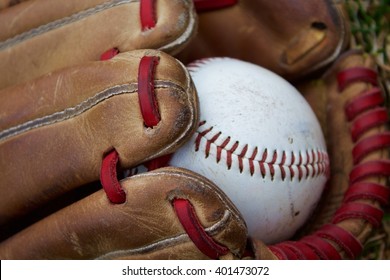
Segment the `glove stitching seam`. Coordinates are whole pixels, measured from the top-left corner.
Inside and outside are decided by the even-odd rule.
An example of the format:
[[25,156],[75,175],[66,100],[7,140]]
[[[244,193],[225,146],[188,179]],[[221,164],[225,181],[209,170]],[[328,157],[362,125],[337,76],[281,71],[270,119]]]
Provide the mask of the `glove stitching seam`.
[[37,27],[24,32],[19,34],[0,43],[0,51],[13,46],[24,41],[34,38],[34,37],[59,28],[78,21],[98,13],[109,9],[118,6],[126,4],[130,4],[141,1],[139,0],[113,0],[78,12],[73,14]]
[[[65,121],[74,117],[78,116],[92,108],[98,104],[112,97],[124,94],[129,94],[136,93],[138,89],[138,83],[132,83],[130,84],[118,85],[104,90],[91,97],[72,107],[67,108],[61,111],[25,122],[21,124],[11,127],[0,132],[0,141],[3,141],[7,139],[37,128]],[[184,91],[180,86],[171,82],[167,81],[154,81],[155,88],[171,88],[179,90]]]
[[[186,241],[191,241],[187,233],[183,233],[173,237],[158,241],[154,243],[141,247],[133,249],[125,250],[121,250],[110,252],[104,255],[99,257],[98,259],[103,259],[122,256],[136,255],[136,254],[152,252],[159,248],[166,248],[169,246],[173,246],[181,242]],[[228,210],[225,210],[223,217],[218,221],[209,227],[205,228],[206,233],[211,235],[215,235],[224,229],[224,227],[231,216],[232,213]]]

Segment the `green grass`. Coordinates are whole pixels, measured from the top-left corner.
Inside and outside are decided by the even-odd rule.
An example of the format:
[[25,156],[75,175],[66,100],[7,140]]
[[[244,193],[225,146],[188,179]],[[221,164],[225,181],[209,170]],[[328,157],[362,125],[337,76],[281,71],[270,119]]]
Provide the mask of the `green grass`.
[[377,63],[383,89],[387,98],[387,106],[390,112],[390,103],[389,99],[390,93],[390,15],[390,0],[344,0],[350,21],[352,38],[352,44],[354,48],[360,49],[373,56]]
[[[386,98],[386,104],[390,117],[390,0],[344,0],[345,6],[350,20],[351,34],[351,48],[360,49],[369,54],[374,58],[377,64],[381,85]],[[385,211],[383,219],[383,227],[375,230],[371,237],[366,243],[359,259],[381,259],[390,257],[385,254],[390,254],[389,250],[390,234],[390,207],[384,209]]]
[[357,45],[365,51],[382,60],[383,64],[389,65],[389,58],[386,49],[389,43],[390,38],[389,34],[390,28],[390,0],[345,0],[347,9],[351,22],[351,31]]

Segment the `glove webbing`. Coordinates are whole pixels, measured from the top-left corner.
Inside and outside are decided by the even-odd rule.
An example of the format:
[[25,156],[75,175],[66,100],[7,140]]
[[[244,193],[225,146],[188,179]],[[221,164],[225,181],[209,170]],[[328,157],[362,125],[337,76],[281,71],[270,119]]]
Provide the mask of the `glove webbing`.
[[353,67],[338,73],[337,77],[340,93],[350,84],[356,82],[366,82],[372,84],[374,88],[366,91],[346,104],[345,109],[346,118],[352,122],[350,134],[354,144],[352,152],[354,165],[349,177],[350,186],[345,194],[343,203],[335,214],[331,223],[325,225],[315,233],[305,237],[298,241],[287,241],[268,247],[280,259],[341,259],[341,255],[329,241],[336,243],[346,254],[349,258],[354,259],[361,253],[363,247],[359,240],[350,232],[338,226],[337,223],[347,219],[361,218],[365,220],[373,226],[379,226],[383,215],[383,211],[373,206],[355,201],[361,199],[370,199],[378,202],[381,206],[389,202],[390,191],[385,185],[363,181],[369,176],[390,176],[390,161],[378,159],[360,163],[362,157],[370,153],[390,146],[390,132],[379,133],[360,139],[364,132],[371,128],[385,124],[388,120],[387,112],[383,105],[384,101],[381,91],[377,86],[377,73],[370,69],[362,67]]

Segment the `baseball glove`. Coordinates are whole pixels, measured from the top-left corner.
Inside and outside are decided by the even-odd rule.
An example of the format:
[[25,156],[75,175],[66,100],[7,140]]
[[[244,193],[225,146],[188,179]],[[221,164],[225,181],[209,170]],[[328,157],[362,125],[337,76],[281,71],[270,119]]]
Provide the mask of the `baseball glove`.
[[[347,22],[337,4],[323,0],[314,7],[306,1],[194,1],[199,12],[199,30],[196,34],[198,18],[191,1],[148,0],[74,1],[29,0],[25,1],[0,1],[0,79],[0,167],[3,180],[0,184],[0,259],[7,259],[259,259],[324,259],[357,258],[374,226],[381,224],[381,206],[389,197],[386,180],[389,175],[387,117],[373,62],[369,56],[358,53],[349,53],[332,63],[348,45]],[[248,237],[245,222],[239,212],[222,191],[206,178],[184,169],[167,167],[124,178],[124,170],[145,163],[151,170],[163,165],[165,156],[173,152],[190,139],[198,124],[199,111],[196,92],[186,68],[172,54],[185,63],[195,58],[226,55],[251,61],[275,71],[291,81],[304,80],[296,83],[318,116],[326,135],[331,163],[331,180],[317,213],[293,240],[270,245]],[[240,23],[227,29],[225,17],[234,15]],[[316,78],[306,76],[320,70],[328,72]],[[280,19],[281,10],[289,15]],[[227,37],[220,30],[232,31]]]
[[280,75],[289,80],[295,80],[306,76],[329,65],[348,45],[350,35],[349,28],[342,5],[338,1],[322,0],[318,1],[284,0],[273,1],[255,0],[194,0],[199,16],[199,30],[197,35],[185,51],[181,54],[180,59],[187,62],[206,57],[225,56],[252,62],[262,66]]
[[185,170],[169,168],[121,180],[121,170],[174,151],[190,137],[198,122],[198,106],[196,92],[187,70],[179,61],[169,55],[179,51],[190,39],[196,27],[196,15],[191,1],[105,1],[39,1],[29,1],[1,10],[0,77],[0,163],[2,179],[0,186],[0,222],[1,232],[0,259],[28,259],[143,258],[166,259],[241,258],[245,249],[247,234],[245,223],[236,209],[221,191],[207,179]]

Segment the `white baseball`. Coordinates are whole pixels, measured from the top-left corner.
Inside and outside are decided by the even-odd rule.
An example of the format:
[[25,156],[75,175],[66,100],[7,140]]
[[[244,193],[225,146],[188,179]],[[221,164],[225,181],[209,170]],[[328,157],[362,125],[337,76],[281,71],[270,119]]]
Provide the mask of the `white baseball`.
[[190,73],[198,92],[200,107],[200,123],[197,131],[191,140],[173,155],[170,165],[189,169],[205,176],[219,186],[228,196],[241,212],[247,224],[250,236],[261,240],[269,244],[290,238],[306,221],[318,203],[326,182],[329,162],[324,139],[319,123],[307,102],[293,86],[273,72],[253,64],[229,58],[212,58],[199,61],[188,66]]

